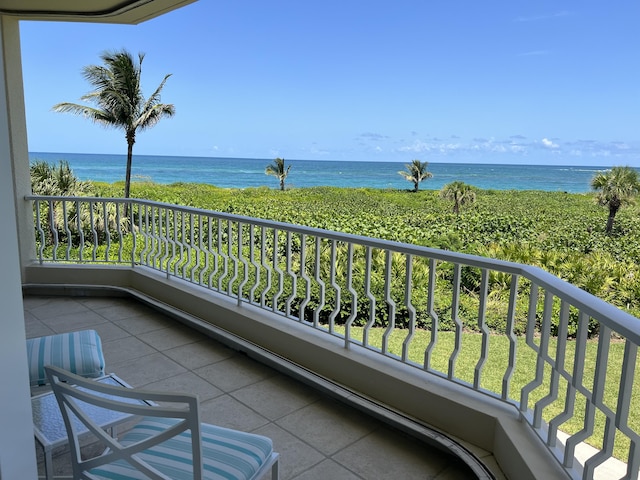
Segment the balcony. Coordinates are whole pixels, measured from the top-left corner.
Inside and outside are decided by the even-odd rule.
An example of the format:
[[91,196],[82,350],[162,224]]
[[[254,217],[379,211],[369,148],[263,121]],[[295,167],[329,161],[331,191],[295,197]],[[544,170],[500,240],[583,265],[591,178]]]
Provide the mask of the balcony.
[[[59,296],[27,295],[24,300],[27,336],[39,336],[85,328],[96,329],[101,336],[108,370],[134,386],[167,391],[187,391],[199,394],[203,421],[268,436],[274,440],[276,450],[282,452],[280,479],[368,479],[396,477],[406,479],[467,479],[476,477],[464,461],[420,437],[413,436],[344,402],[337,393],[324,393],[303,377],[298,380],[237,350],[241,345],[228,346],[131,297],[91,296]],[[70,475],[69,460],[63,449],[54,459],[55,475]],[[484,456],[482,461],[491,462],[489,454],[476,449],[475,454]]]
[[[28,196],[34,205],[37,258],[24,272],[25,293],[129,296],[162,313],[161,326],[180,321],[198,333],[179,327],[176,340],[198,345],[210,337],[266,364],[255,380],[287,382],[280,372],[305,384],[294,389],[332,396],[437,448],[445,447],[478,477],[535,478],[638,478],[639,445],[634,413],[639,407],[636,373],[639,320],[539,269],[523,265],[374,239],[141,200]],[[142,370],[139,378],[128,362],[108,366],[134,385],[168,382]],[[167,357],[159,344],[172,345],[168,337],[155,338],[152,332],[131,332],[141,342]],[[488,292],[495,281],[506,285],[507,297],[497,304]],[[357,465],[341,463],[330,468],[345,468],[363,478],[376,478]],[[215,376],[203,376],[177,361],[178,366],[219,389]],[[226,395],[234,398],[245,386],[232,385]],[[88,308],[98,300],[74,300],[74,304]],[[497,328],[488,319],[502,317],[504,326]],[[321,449],[326,461],[341,459]],[[236,353],[230,358],[250,361]],[[602,392],[614,390],[613,400]],[[300,438],[313,447],[315,440]],[[468,334],[471,323],[476,334]]]

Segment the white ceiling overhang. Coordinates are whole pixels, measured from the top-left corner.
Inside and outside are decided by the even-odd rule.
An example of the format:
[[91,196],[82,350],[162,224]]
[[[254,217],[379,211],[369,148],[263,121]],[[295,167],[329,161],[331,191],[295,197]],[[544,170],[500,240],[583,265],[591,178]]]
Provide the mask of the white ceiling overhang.
[[130,24],[137,24],[196,1],[197,0],[0,0],[0,15],[15,16],[26,20],[77,21]]

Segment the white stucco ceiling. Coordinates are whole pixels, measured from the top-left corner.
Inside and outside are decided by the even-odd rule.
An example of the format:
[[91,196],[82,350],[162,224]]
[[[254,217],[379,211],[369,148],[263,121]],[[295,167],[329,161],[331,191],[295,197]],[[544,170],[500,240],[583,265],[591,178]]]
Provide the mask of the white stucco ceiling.
[[136,24],[196,1],[197,0],[0,0],[0,15],[9,15],[30,20],[86,21],[112,23]]

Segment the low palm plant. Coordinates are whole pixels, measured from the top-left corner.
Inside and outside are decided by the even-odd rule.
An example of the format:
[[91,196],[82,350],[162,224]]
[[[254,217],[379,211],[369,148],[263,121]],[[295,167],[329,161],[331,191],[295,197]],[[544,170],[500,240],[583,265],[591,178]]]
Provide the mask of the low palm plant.
[[423,180],[434,177],[432,173],[427,171],[428,162],[422,162],[419,160],[415,159],[409,164],[405,164],[406,170],[401,171],[397,172],[406,179],[414,184],[414,192],[417,192],[419,188],[419,185]]
[[453,209],[453,213],[459,216],[460,207],[467,204],[474,203],[476,199],[476,194],[472,186],[466,184],[460,181],[455,181],[444,186],[440,192],[440,196],[445,199],[454,201]]
[[282,158],[276,158],[273,164],[268,165],[265,170],[265,174],[274,176],[278,178],[280,186],[280,190],[285,191],[285,180],[287,177],[291,168],[291,165],[285,167],[285,160]]
[[640,181],[637,170],[627,166],[617,166],[608,171],[599,173],[594,176],[591,182],[591,187],[597,191],[597,200],[599,204],[608,207],[609,213],[605,231],[607,233],[611,233],[616,215],[618,211],[623,205],[632,201],[634,197],[640,193]]

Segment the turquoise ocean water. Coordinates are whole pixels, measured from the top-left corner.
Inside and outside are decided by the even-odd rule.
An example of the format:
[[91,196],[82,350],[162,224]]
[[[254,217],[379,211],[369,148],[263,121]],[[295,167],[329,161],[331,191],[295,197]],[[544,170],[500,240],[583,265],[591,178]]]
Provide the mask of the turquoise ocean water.
[[[422,182],[420,188],[438,190],[444,185],[453,181],[461,181],[483,189],[563,191],[574,193],[588,192],[590,181],[594,174],[608,168],[593,166],[567,166],[434,163],[429,162],[429,170],[434,177]],[[278,180],[264,173],[266,167],[274,159],[244,159],[228,158],[134,155],[132,171],[133,180],[148,180],[158,183],[167,184],[179,182],[192,183],[205,183],[227,188],[244,188],[265,186],[278,189]],[[285,183],[290,189],[317,186],[331,186],[353,188],[402,189],[412,188],[412,184],[401,177],[397,172],[404,169],[404,163],[295,160],[285,160],[292,167]],[[77,177],[83,180],[114,182],[124,180],[127,155],[32,152],[29,160],[43,160],[50,163],[67,160]]]

